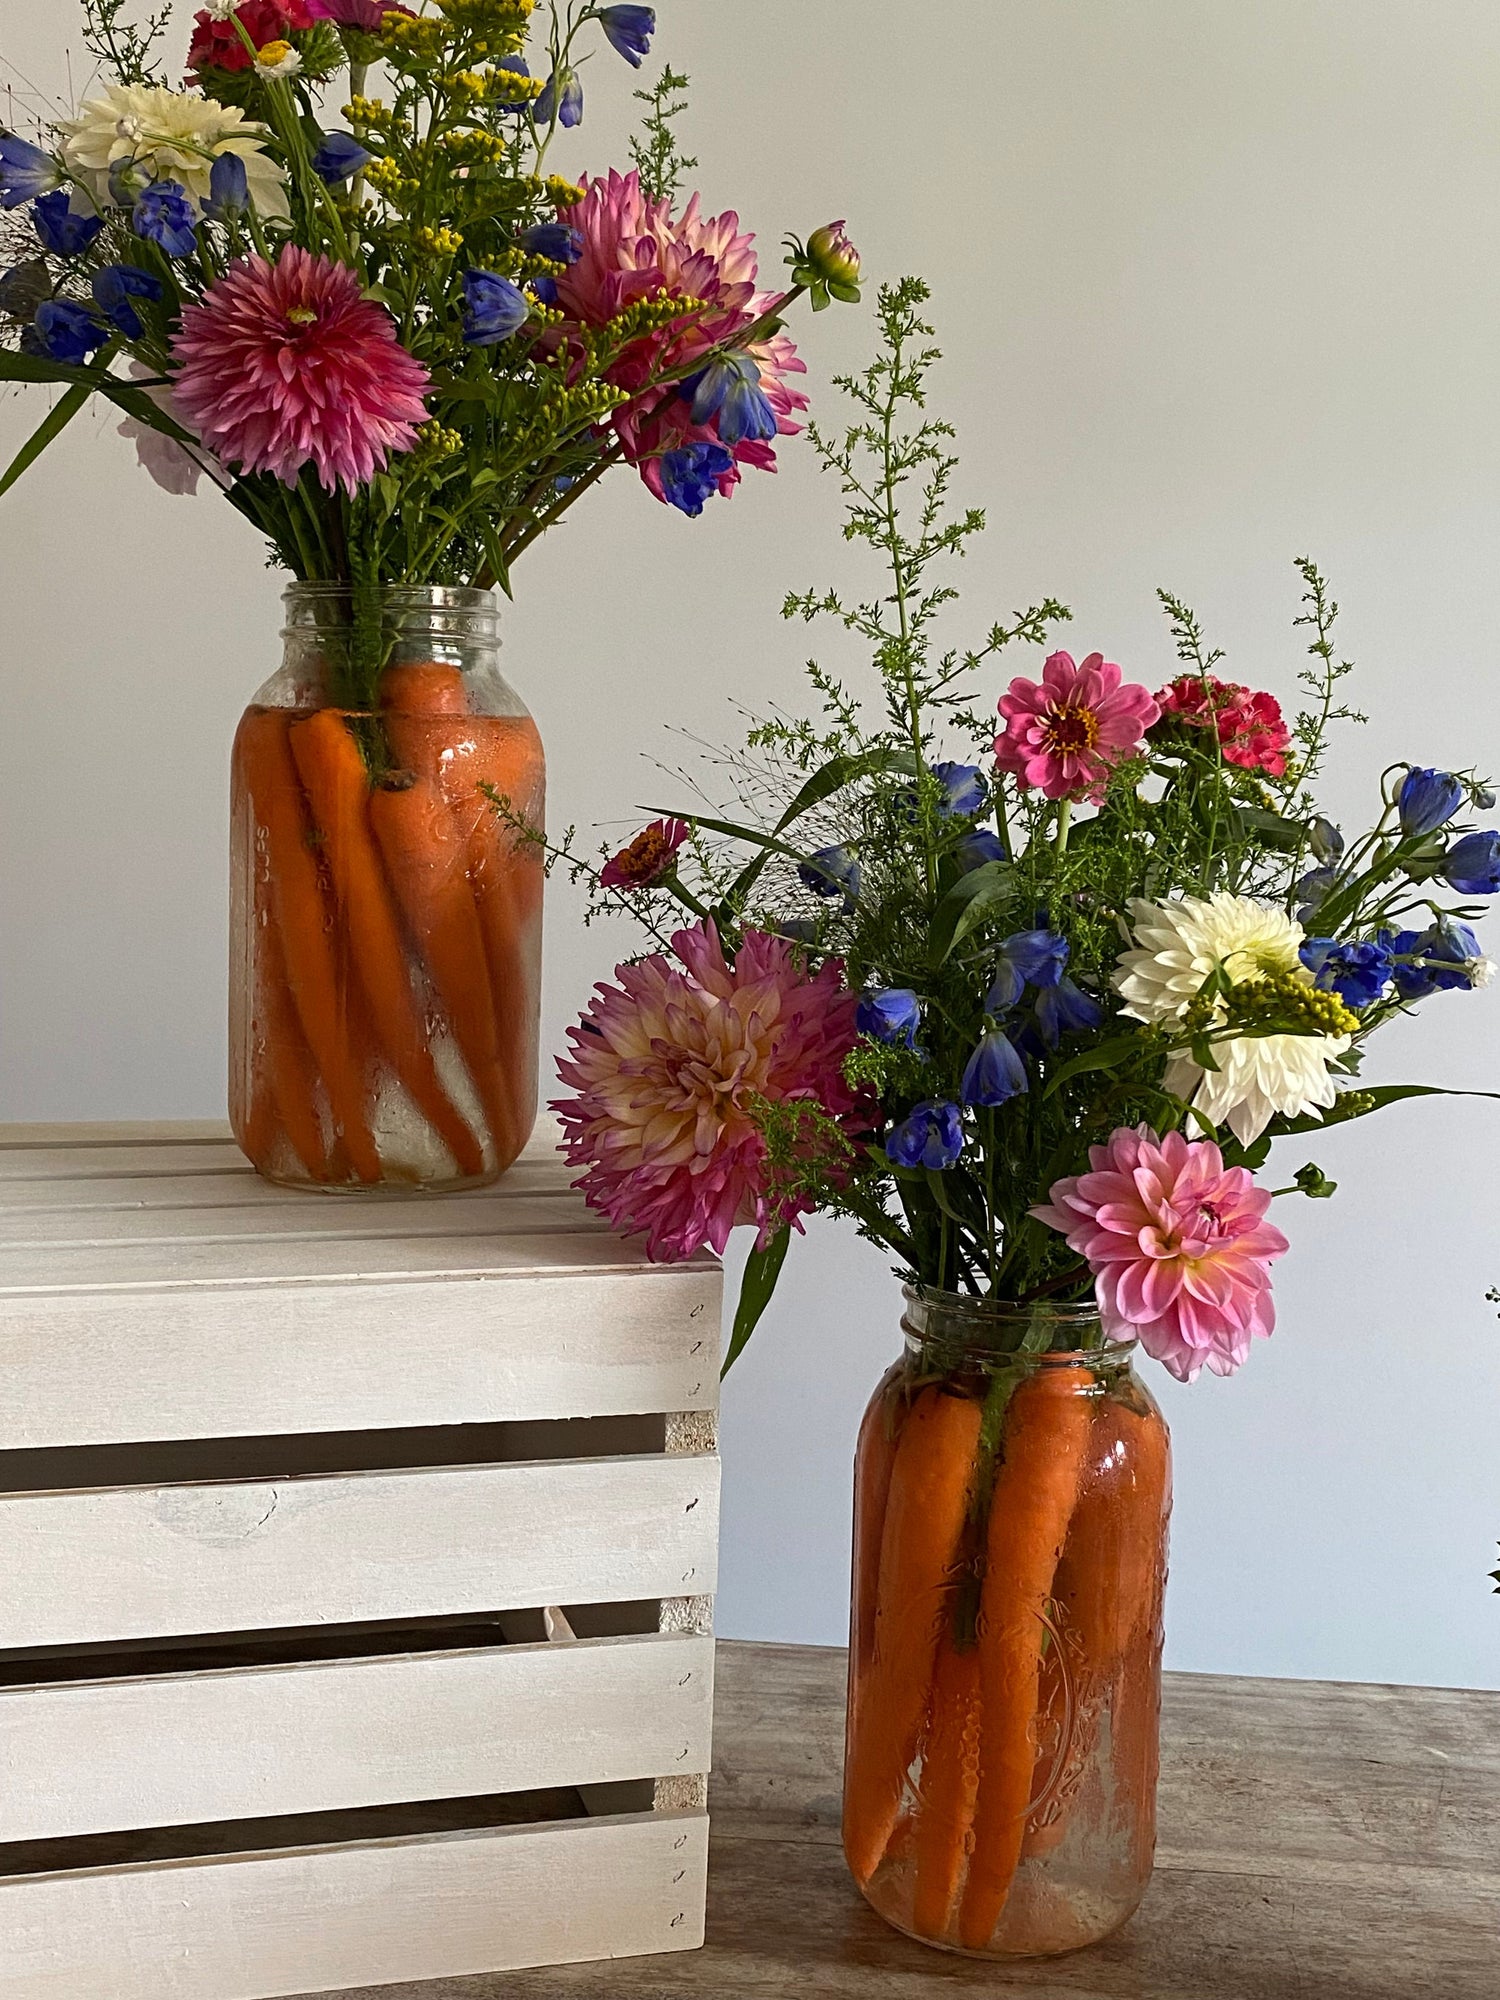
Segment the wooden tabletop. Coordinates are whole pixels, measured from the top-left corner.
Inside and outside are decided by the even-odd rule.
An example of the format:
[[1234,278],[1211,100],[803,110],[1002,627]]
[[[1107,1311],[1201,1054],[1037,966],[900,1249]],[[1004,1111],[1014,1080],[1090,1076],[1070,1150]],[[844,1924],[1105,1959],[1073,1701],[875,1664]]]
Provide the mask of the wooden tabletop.
[[362,1991],[340,2000],[757,2000],[910,2000],[952,1992],[1028,1991],[1085,2000],[1495,2000],[1500,1991],[1500,1693],[1175,1675],[1166,1680],[1160,1852],[1144,1906],[1117,1936],[1088,1951],[1032,1965],[998,1967],[929,1952],[891,1931],[861,1902],[844,1871],[838,1840],[844,1658],[837,1650],[721,1643],[707,1945],[700,1953]]

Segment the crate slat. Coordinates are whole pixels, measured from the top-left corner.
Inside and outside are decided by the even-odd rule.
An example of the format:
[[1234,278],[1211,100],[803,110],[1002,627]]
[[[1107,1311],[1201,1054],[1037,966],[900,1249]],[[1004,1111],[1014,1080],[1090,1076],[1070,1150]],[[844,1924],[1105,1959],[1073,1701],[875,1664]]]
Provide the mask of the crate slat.
[[[72,1212],[81,1218],[113,1210],[226,1210],[263,1215],[268,1226],[301,1216],[357,1215],[367,1223],[373,1209],[386,1228],[400,1234],[423,1212],[442,1212],[454,1203],[484,1203],[501,1212],[518,1196],[533,1200],[551,1200],[578,1211],[579,1205],[556,1158],[522,1156],[495,1187],[471,1193],[428,1198],[311,1195],[266,1182],[251,1172],[174,1172],[100,1175],[0,1177],[0,1214],[8,1231],[12,1218],[41,1213]],[[401,1211],[393,1221],[389,1211]]]
[[[73,1266],[71,1252],[113,1253],[117,1248],[209,1251],[227,1249],[258,1242],[297,1247],[299,1261],[303,1246],[323,1242],[367,1245],[381,1241],[380,1217],[366,1204],[306,1197],[273,1207],[184,1205],[28,1208],[0,1199],[0,1273],[12,1253],[61,1248],[70,1253],[61,1266],[64,1277]],[[510,1191],[503,1205],[486,1194],[452,1195],[441,1203],[413,1203],[402,1221],[401,1241],[462,1239],[470,1242],[492,1236],[533,1238],[543,1236],[605,1234],[610,1226],[558,1189],[548,1188],[524,1192]]]
[[116,1830],[230,1820],[703,1772],[709,1763],[713,1649],[711,1639],[682,1633],[562,1642],[12,1688],[0,1692],[0,1842],[40,1840]]
[[0,1647],[21,1649],[155,1637],[441,1616],[552,1604],[606,1602],[713,1592],[716,1580],[718,1465],[715,1457],[669,1455],[511,1464],[0,1496]]
[[0,1989],[8,2000],[238,2000],[693,1948],[702,1943],[708,1824],[705,1814],[659,1814],[460,1834],[0,1880]]

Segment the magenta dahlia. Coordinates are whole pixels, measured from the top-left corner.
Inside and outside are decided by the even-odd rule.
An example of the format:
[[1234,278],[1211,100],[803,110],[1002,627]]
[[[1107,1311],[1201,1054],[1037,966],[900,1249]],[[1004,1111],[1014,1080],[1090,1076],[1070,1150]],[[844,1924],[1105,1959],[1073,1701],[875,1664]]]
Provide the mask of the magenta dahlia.
[[218,458],[245,473],[269,472],[290,486],[310,462],[325,490],[356,491],[395,453],[413,448],[430,386],[429,372],[401,345],[389,314],[364,296],[354,271],[288,243],[274,266],[257,256],[239,261],[195,303],[186,306],[170,351],[178,369],[172,387],[174,401]]
[[[555,303],[573,324],[600,328],[635,301],[660,295],[704,301],[701,312],[631,342],[606,371],[608,380],[631,394],[611,420],[626,455],[658,498],[666,498],[660,460],[667,453],[710,442],[730,450],[735,468],[719,480],[721,491],[734,484],[741,464],[775,470],[773,435],[797,433],[796,413],[807,407],[807,398],[784,379],[806,369],[784,332],[745,349],[768,415],[764,423],[727,426],[725,409],[744,409],[744,390],[731,402],[721,398],[710,413],[692,380],[651,387],[663,373],[686,373],[776,304],[779,294],[758,292],[754,236],[741,232],[735,212],[704,217],[696,194],[676,219],[667,200],[648,200],[635,173],[612,172],[587,182],[585,200],[561,213],[582,239],[581,255],[555,279]],[[567,321],[551,337],[567,342]]]
[[706,921],[673,937],[674,958],[663,953],[617,968],[615,987],[601,984],[581,1022],[569,1031],[572,1053],[559,1063],[559,1076],[575,1095],[556,1102],[571,1163],[586,1169],[577,1183],[589,1203],[622,1231],[646,1235],[648,1256],[667,1262],[689,1257],[706,1245],[721,1253],[735,1223],[756,1224],[762,1241],[813,1205],[777,1190],[755,1114],[756,1102],[808,1101],[852,1133],[864,1128],[863,1107],[843,1076],[842,1062],[855,1043],[858,996],[847,991],[835,961],[809,974],[785,941],[751,929],[730,967],[714,926]]

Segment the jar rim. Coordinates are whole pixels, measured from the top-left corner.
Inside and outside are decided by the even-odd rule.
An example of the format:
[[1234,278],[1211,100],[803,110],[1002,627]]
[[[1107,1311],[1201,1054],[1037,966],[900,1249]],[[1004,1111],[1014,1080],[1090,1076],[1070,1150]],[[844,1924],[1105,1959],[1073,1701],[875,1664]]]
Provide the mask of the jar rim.
[[[1042,1300],[1027,1305],[1007,1300],[987,1299],[918,1284],[904,1284],[902,1290],[908,1307],[901,1320],[903,1332],[910,1341],[942,1343],[944,1329],[913,1324],[908,1315],[912,1306],[946,1324],[948,1342],[987,1358],[1010,1356],[1040,1366],[1126,1362],[1139,1345],[1136,1338],[1103,1337],[1101,1313],[1095,1302],[1050,1303]],[[997,1338],[1010,1328],[1036,1325],[1039,1321],[1064,1335],[1075,1335],[1064,1348],[1050,1347],[1031,1353],[1011,1347]],[[1100,1337],[1090,1341],[1082,1338],[1097,1328]]]
[[[429,608],[461,610],[499,615],[499,602],[495,589],[454,585],[384,584],[378,585],[381,603],[405,608]],[[355,592],[351,583],[329,580],[295,580],[283,588],[283,603],[351,603]]]

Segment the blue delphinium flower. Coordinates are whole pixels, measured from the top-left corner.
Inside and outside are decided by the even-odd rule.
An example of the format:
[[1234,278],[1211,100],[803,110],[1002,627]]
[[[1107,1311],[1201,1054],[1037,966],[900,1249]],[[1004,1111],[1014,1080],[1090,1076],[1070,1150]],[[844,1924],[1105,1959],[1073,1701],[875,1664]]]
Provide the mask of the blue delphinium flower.
[[109,328],[85,307],[64,300],[48,300],[38,308],[34,323],[44,353],[53,360],[72,365],[81,365],[111,338]]
[[1294,894],[1302,899],[1297,908],[1298,919],[1305,925],[1315,917],[1318,908],[1332,889],[1337,879],[1337,870],[1330,866],[1321,866],[1305,873],[1295,885]]
[[732,445],[745,440],[766,441],[777,436],[777,417],[761,385],[759,364],[749,354],[719,355],[681,385],[680,395],[690,403],[693,423],[705,426],[715,421],[724,444]]
[[916,1034],[921,1018],[921,1006],[917,994],[911,989],[871,989],[861,997],[856,1010],[855,1026],[858,1032],[886,1044],[914,1048]]
[[1452,819],[1462,806],[1465,796],[1464,787],[1455,776],[1433,768],[1412,766],[1408,770],[1399,790],[1397,804],[1402,835],[1410,837],[1431,833]]
[[350,134],[336,131],[325,134],[311,160],[313,171],[327,184],[336,185],[352,178],[371,162],[375,155]]
[[192,254],[196,246],[196,211],[184,188],[175,182],[159,180],[144,190],[135,203],[132,219],[134,230],[141,237],[156,243],[169,258],[180,259]]
[[1336,993],[1350,1007],[1359,1011],[1376,1003],[1386,995],[1393,975],[1392,953],[1382,941],[1340,943],[1330,937],[1309,938],[1300,949],[1301,962],[1313,973],[1315,987]]
[[578,127],[583,117],[584,96],[581,79],[573,68],[566,66],[549,77],[533,108],[537,125],[547,126],[555,122],[566,128]]
[[561,221],[533,225],[522,232],[519,241],[527,251],[553,262],[571,266],[577,262],[582,254],[584,243],[583,232]]
[[235,153],[222,153],[215,159],[210,176],[210,192],[205,208],[208,215],[215,220],[229,220],[244,214],[249,206],[248,176],[244,160]]
[[956,853],[961,868],[966,872],[993,862],[1002,862],[1007,858],[1003,844],[997,834],[986,828],[976,827],[970,831],[958,845]]
[[986,1033],[973,1051],[964,1070],[961,1086],[961,1097],[966,1104],[983,1107],[995,1107],[1028,1090],[1027,1072],[1015,1046],[1004,1032],[997,1029]]
[[886,1156],[896,1165],[908,1168],[924,1167],[944,1171],[956,1162],[963,1150],[964,1140],[961,1108],[951,1101],[926,1100],[916,1105],[904,1120],[895,1127],[886,1141]]
[[1500,831],[1484,830],[1464,835],[1449,848],[1442,864],[1442,873],[1447,882],[1461,894],[1486,896],[1500,893]]
[[995,977],[986,997],[985,1011],[998,1016],[1018,1004],[1028,984],[1044,989],[1056,987],[1063,976],[1070,949],[1067,939],[1046,929],[1036,929],[1011,935],[999,947]]
[[56,188],[60,178],[57,163],[51,156],[13,134],[0,132],[0,208],[13,209]]
[[530,317],[531,305],[523,291],[509,279],[492,272],[470,269],[463,274],[464,299],[463,338],[467,344],[477,346],[495,345],[514,336]]
[[1043,1040],[1049,1049],[1056,1049],[1063,1034],[1087,1032],[1097,1028],[1104,1019],[1103,1007],[1065,975],[1055,985],[1039,988],[1035,1004],[1037,1024]]
[[610,46],[638,69],[650,51],[650,41],[656,27],[656,12],[652,6],[629,4],[607,5],[596,12]]
[[723,445],[705,440],[691,443],[663,454],[659,462],[663,495],[666,501],[691,517],[701,516],[705,502],[719,493],[719,480],[734,469],[734,455]]
[[145,329],[136,306],[136,300],[160,301],[165,293],[162,283],[154,274],[132,265],[116,264],[104,268],[95,274],[92,285],[94,299],[112,325],[129,340],[139,339]]
[[59,257],[72,258],[78,255],[97,238],[104,226],[102,217],[85,212],[76,213],[71,209],[69,191],[59,188],[35,201],[32,213],[37,235],[44,248]]
[[987,801],[988,789],[980,768],[950,761],[939,761],[929,766],[931,774],[944,788],[945,796],[939,808],[942,813],[954,815],[973,815],[983,810]]
[[1422,932],[1382,930],[1377,940],[1395,959],[1416,958],[1426,963],[1393,966],[1393,975],[1399,996],[1407,1002],[1419,1001],[1438,991],[1471,987],[1475,982],[1472,968],[1486,964],[1478,937],[1470,927],[1452,918],[1443,918]]
[[797,866],[798,875],[803,884],[815,894],[828,898],[842,897],[851,905],[858,896],[862,875],[860,863],[850,849],[840,844],[820,849]]

